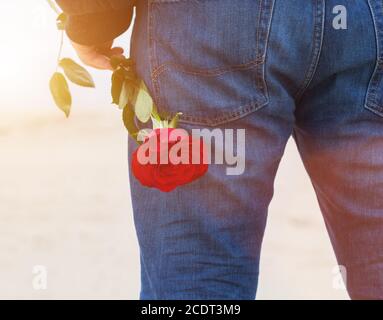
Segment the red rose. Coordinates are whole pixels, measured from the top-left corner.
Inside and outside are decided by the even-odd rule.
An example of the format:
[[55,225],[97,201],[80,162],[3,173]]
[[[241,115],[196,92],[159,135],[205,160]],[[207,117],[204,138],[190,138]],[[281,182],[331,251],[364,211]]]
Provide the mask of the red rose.
[[132,160],[132,171],[136,179],[144,186],[149,187],[156,188],[164,192],[170,192],[179,186],[187,184],[203,176],[208,171],[208,164],[203,163],[205,148],[202,138],[198,138],[188,135],[185,130],[168,128],[156,129],[146,138],[144,143],[133,153]]

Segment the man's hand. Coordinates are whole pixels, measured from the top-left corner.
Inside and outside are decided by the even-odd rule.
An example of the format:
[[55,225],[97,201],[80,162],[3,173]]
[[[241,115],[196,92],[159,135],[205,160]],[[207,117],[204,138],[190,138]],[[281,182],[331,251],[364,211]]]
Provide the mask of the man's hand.
[[101,45],[95,46],[88,46],[82,45],[72,42],[72,45],[76,51],[81,61],[85,64],[94,68],[104,70],[112,70],[112,67],[110,63],[110,57],[116,55],[121,55],[125,52],[122,48],[118,47],[113,47],[113,41],[111,41]]

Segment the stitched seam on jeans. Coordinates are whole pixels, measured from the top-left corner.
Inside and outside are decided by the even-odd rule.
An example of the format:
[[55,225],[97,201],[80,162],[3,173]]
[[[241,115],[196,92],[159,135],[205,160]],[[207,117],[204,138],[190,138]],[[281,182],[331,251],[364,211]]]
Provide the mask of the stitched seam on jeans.
[[[261,22],[263,11],[263,0],[260,0],[259,3],[259,7],[258,20],[257,27],[256,44],[256,55],[257,57],[259,53],[258,50],[259,50],[260,30],[262,26],[261,27],[262,20]],[[263,54],[259,55],[262,56],[263,56]]]
[[372,112],[381,117],[383,117],[383,108],[378,106],[374,104],[370,104],[372,103],[365,105],[365,108]]
[[161,105],[161,99],[159,85],[158,83],[153,76],[153,68],[158,64],[156,51],[156,47],[154,43],[153,34],[153,8],[152,10],[153,2],[155,0],[148,0],[148,9],[147,7],[148,14],[147,29],[148,45],[150,69],[150,76],[153,88],[153,99],[156,105],[157,106]]
[[[313,56],[315,51],[315,44],[314,46],[315,40],[315,30],[317,26],[316,20],[317,8],[314,10],[313,11],[312,16],[314,23],[312,38],[312,40],[313,46],[311,51],[310,56]],[[309,68],[306,71],[304,79],[302,85],[301,84],[298,90],[294,96],[295,98],[296,99],[304,89],[305,85],[307,81],[308,76],[307,75],[311,69],[312,63],[311,61]],[[316,2],[317,4],[319,3],[317,2]]]
[[[326,6],[324,0],[316,0],[316,8],[314,12],[314,27],[313,40],[312,61],[307,71],[303,84],[294,97],[297,102],[302,96],[311,83],[313,79],[317,69],[319,62],[323,44],[324,31],[325,15],[325,10]],[[320,20],[319,22],[319,15],[321,13]],[[317,31],[320,27],[320,32]]]
[[370,102],[368,105],[368,106],[373,108],[380,112],[383,112],[383,106],[380,105],[374,102]]
[[[261,28],[263,28],[262,22],[263,6],[263,0],[260,0],[259,3],[259,8],[257,28],[256,43],[256,56],[260,56],[262,57],[265,55],[261,54],[260,53],[260,38]],[[255,69],[255,88],[260,88],[260,78],[262,75],[262,74],[258,68],[256,71]]]
[[264,14],[268,19],[264,21],[267,23],[265,27],[261,26],[262,20],[262,15],[260,19],[258,26],[258,31],[261,27],[264,35],[264,39],[262,37],[262,44],[264,40],[264,45],[262,51],[260,48],[261,39],[258,39],[257,50],[261,50],[256,54],[263,57],[263,65],[256,70],[256,88],[259,88],[265,97],[268,104],[269,101],[269,96],[265,70],[266,66],[266,59],[268,51],[269,40],[270,36],[271,26],[274,14],[274,10],[275,0],[269,0],[271,1],[266,1],[266,5],[263,7],[266,7],[265,14]]
[[365,100],[365,108],[381,116],[383,115],[383,107],[378,105],[376,102],[377,92],[377,87],[379,82],[379,78],[382,77],[382,73],[379,69],[381,68],[382,62],[382,56],[381,58],[382,51],[380,38],[381,36],[377,23],[376,18],[377,20],[376,13],[379,8],[377,7],[373,7],[371,0],[368,0],[368,3],[372,17],[373,21],[376,40],[376,49],[377,53],[376,60],[376,64],[368,85]]
[[195,69],[184,67],[183,65],[171,62],[165,63],[160,66],[154,70],[152,76],[154,80],[158,78],[162,73],[170,68],[175,69],[187,74],[204,76],[211,77],[218,76],[230,72],[240,70],[244,70],[249,69],[263,63],[263,58],[259,58],[246,63],[222,68],[210,69]]
[[260,109],[265,106],[269,103],[269,98],[265,97],[264,101],[260,102],[254,101],[247,105],[242,106],[234,110],[229,111],[227,114],[217,117],[208,119],[201,117],[190,116],[186,115],[180,118],[180,122],[189,124],[198,125],[206,125],[214,127],[221,125],[225,123],[237,120],[251,113]]

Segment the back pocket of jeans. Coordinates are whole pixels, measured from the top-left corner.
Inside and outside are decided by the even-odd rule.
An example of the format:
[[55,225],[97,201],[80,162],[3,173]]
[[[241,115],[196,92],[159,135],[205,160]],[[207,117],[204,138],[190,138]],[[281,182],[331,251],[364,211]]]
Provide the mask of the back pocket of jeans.
[[155,99],[162,114],[169,118],[177,112],[182,112],[182,121],[190,123],[215,126],[242,117],[268,104],[268,96],[264,73],[265,58],[274,0],[149,0],[149,19],[148,28],[151,71]]

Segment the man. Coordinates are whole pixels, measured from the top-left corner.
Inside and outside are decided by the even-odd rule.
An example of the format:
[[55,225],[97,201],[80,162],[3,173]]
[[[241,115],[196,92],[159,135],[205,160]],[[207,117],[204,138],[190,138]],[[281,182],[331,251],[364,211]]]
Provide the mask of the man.
[[[315,190],[338,261],[347,271],[347,289],[352,299],[383,299],[383,24],[383,2],[378,0],[199,0],[137,0],[131,55],[136,62],[138,74],[146,83],[160,111],[164,113],[183,112],[181,127],[189,130],[196,128],[246,129],[246,169],[243,175],[227,176],[223,165],[212,165],[204,178],[169,193],[164,193],[143,187],[132,177],[131,184],[135,221],[141,252],[142,284],[141,299],[253,299],[256,292],[261,244],[266,222],[267,209],[273,193],[273,181],[287,141],[292,134]],[[110,69],[108,55],[121,52],[120,48],[112,48],[112,40],[125,31],[130,23],[133,2],[128,0],[88,1],[58,0],[59,5],[69,14],[67,32],[83,62],[100,69]],[[130,143],[130,153],[136,147]]]

